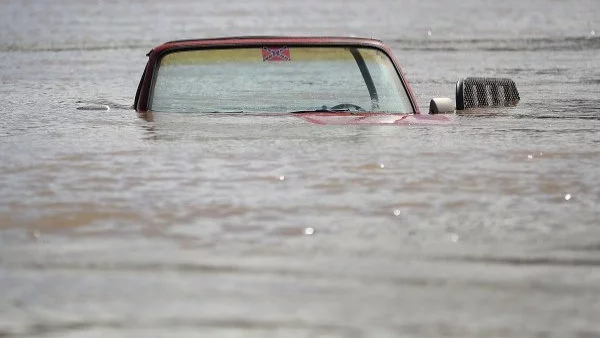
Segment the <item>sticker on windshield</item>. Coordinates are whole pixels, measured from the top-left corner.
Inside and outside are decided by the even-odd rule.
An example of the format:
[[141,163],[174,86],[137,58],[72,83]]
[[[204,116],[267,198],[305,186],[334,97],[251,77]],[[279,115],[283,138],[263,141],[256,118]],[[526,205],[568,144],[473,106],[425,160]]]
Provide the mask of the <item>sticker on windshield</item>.
[[263,61],[291,61],[290,51],[289,48],[284,46],[285,47],[263,47],[262,51]]

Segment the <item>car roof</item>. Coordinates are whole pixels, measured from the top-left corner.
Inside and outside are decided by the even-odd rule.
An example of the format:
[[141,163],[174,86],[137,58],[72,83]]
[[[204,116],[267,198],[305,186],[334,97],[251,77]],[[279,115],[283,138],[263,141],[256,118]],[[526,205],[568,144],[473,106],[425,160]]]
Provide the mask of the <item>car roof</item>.
[[267,45],[313,45],[324,46],[349,45],[371,47],[385,49],[384,43],[380,40],[370,38],[352,37],[314,36],[236,36],[232,37],[224,37],[196,39],[180,40],[170,41],[157,46],[151,50],[148,54],[155,53],[161,54],[172,50],[217,47],[225,47]]

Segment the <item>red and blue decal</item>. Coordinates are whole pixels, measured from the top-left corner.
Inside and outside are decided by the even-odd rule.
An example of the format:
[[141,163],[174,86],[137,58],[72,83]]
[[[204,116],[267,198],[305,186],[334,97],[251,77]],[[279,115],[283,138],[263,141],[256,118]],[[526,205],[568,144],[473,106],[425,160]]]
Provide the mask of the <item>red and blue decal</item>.
[[289,48],[285,46],[280,47],[263,47],[262,50],[263,61],[291,61],[291,56]]

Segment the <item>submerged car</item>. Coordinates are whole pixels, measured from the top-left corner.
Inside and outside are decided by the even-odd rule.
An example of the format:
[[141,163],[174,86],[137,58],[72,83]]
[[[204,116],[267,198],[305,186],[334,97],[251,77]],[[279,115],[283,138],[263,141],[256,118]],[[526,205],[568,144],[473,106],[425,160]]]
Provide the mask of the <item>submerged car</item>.
[[461,109],[479,106],[495,106],[516,104],[518,97],[514,83],[507,79],[471,78],[457,82],[457,99],[438,98],[431,101],[429,114],[422,114],[409,85],[389,47],[379,40],[362,38],[330,37],[231,37],[223,38],[171,41],[156,47],[147,54],[149,58],[136,93],[134,107],[140,116],[151,121],[156,114],[186,113],[191,114],[287,115],[318,124],[440,124],[452,122],[450,118],[442,113],[454,113],[456,104]]

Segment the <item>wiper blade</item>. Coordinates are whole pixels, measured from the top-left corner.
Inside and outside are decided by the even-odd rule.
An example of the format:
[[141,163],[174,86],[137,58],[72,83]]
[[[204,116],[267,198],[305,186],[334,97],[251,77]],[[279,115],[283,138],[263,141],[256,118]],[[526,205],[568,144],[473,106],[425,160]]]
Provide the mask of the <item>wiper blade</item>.
[[294,114],[298,113],[302,113],[329,112],[349,112],[351,111],[347,108],[343,108],[345,109],[322,109],[308,110],[304,110],[292,111],[288,113]]
[[244,111],[240,111],[242,110],[238,111],[203,111],[199,113],[208,114],[235,114],[244,113]]

